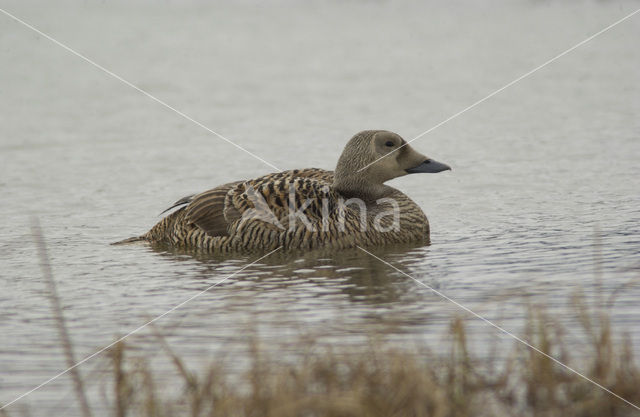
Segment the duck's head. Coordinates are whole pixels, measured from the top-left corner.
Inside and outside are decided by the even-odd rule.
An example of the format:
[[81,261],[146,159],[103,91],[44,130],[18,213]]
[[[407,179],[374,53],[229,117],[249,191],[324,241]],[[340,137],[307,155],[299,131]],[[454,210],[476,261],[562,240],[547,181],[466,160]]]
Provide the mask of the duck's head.
[[370,130],[360,132],[351,138],[345,147],[338,161],[334,176],[334,187],[339,190],[349,195],[357,195],[361,193],[375,195],[384,191],[383,183],[394,178],[414,173],[435,173],[452,169],[447,165],[436,161],[414,150],[402,137],[392,132],[381,130]]

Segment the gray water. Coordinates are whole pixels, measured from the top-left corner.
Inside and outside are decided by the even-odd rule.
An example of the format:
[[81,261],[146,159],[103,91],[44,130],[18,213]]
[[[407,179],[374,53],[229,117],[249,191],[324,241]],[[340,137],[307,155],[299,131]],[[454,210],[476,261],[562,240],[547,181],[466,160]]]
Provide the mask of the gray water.
[[[638,2],[497,2],[489,8],[457,1],[440,4],[365,2],[234,4],[166,1],[135,4],[92,1],[58,3],[0,1],[0,6],[281,169],[311,166],[332,169],[347,139],[362,129],[387,129],[412,138],[640,7]],[[65,368],[30,227],[30,216],[40,218],[77,358],[83,358],[252,262],[257,256],[217,259],[154,250],[143,245],[109,246],[110,242],[146,232],[175,199],[226,182],[273,172],[271,168],[0,13],[0,193],[2,200],[0,235],[0,404],[9,402]],[[640,222],[640,15],[635,16],[414,142],[415,149],[452,166],[454,171],[435,175],[409,176],[391,181],[423,207],[432,225],[432,246],[377,249],[373,253],[414,277],[516,334],[522,334],[526,307],[543,304],[570,332],[577,329],[569,298],[581,290],[590,302],[618,291],[611,312],[616,332],[627,333],[640,347]],[[394,344],[419,343],[437,351],[451,317],[464,312],[368,254],[355,250],[338,253],[276,254],[245,269],[156,323],[176,352],[195,365],[223,353],[242,363],[248,338],[258,333],[267,349],[296,349],[286,343],[307,332],[329,344],[357,343],[373,332],[383,332]],[[64,375],[9,407],[9,412],[51,415],[76,412],[69,378]],[[97,404],[107,383],[105,354],[80,366]],[[466,316],[475,352],[482,354],[491,343],[511,341],[477,319]],[[143,357],[159,354],[158,342],[147,328],[131,338]],[[589,348],[576,341],[575,355],[589,356]]]

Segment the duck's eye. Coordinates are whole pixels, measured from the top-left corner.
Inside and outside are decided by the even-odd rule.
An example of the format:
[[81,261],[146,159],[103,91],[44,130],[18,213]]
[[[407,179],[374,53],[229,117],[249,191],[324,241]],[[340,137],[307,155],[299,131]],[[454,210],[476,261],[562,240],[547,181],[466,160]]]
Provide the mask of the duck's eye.
[[392,141],[388,141],[384,144],[388,147],[390,147],[394,146],[394,143]]

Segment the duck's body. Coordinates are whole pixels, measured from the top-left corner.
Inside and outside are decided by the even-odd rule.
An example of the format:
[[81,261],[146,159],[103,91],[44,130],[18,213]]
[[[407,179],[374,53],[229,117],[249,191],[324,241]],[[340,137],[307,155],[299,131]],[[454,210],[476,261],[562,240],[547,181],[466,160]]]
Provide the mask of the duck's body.
[[[344,227],[340,223],[338,206],[340,199],[346,201],[350,198],[330,189],[333,182],[333,172],[312,168],[271,174],[248,181],[226,184],[184,200],[185,206],[166,217],[152,228],[143,238],[152,242],[163,243],[178,247],[194,248],[217,253],[271,250],[281,247],[286,249],[344,248],[358,246],[376,246],[394,243],[429,242],[429,226],[427,218],[419,206],[399,190],[389,187],[389,194],[382,198],[393,198],[399,204],[399,228],[392,228],[393,217],[390,205],[384,203],[366,202],[366,227],[362,228],[360,207],[348,205],[344,208]],[[254,208],[247,196],[248,186],[253,187],[276,217],[279,224],[271,223],[267,217],[249,217],[243,222],[242,214]],[[289,218],[290,196],[290,186],[295,190],[293,206],[298,210],[306,199],[311,202],[302,212],[308,219],[311,229],[297,217],[293,228]],[[376,216],[386,212],[390,214],[380,217],[379,223],[390,230],[381,232],[374,223]],[[323,199],[328,214],[323,228]]]
[[[420,207],[399,190],[382,184],[388,179],[412,172],[436,172],[449,168],[445,165],[432,161],[412,150],[398,135],[384,131],[364,131],[351,139],[339,161],[336,172],[313,168],[284,171],[249,180],[225,184],[200,194],[183,198],[171,208],[183,206],[166,217],[139,239],[184,248],[190,248],[215,253],[222,253],[273,250],[277,248],[289,249],[344,248],[359,246],[376,246],[398,243],[429,243],[429,222]],[[380,154],[373,152],[362,160],[357,152],[369,149],[370,141],[378,148],[380,142],[386,148],[392,148],[391,143],[399,149],[395,158],[374,159]],[[393,163],[408,166],[402,167],[402,173],[391,172]],[[431,162],[428,170],[415,171],[420,167]],[[377,162],[364,170],[364,163]]]

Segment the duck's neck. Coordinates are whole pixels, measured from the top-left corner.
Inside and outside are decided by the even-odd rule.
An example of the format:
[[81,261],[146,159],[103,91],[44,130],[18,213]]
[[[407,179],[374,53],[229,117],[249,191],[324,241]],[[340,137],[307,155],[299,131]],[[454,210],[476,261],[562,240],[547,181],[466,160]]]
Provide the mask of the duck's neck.
[[358,198],[368,203],[372,203],[381,198],[388,196],[393,190],[392,188],[383,184],[368,181],[364,176],[356,175],[335,175],[332,188],[347,199],[352,198]]

